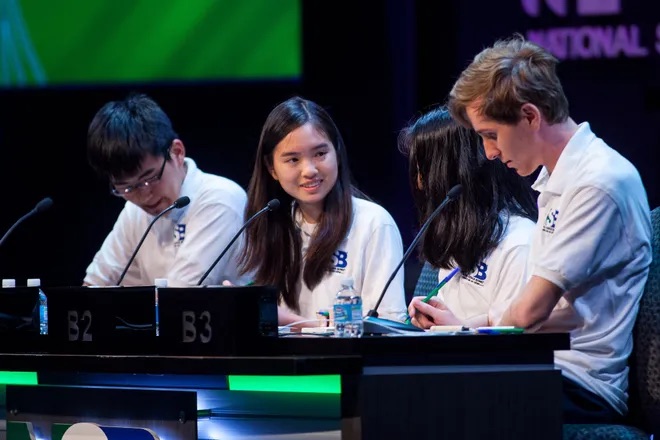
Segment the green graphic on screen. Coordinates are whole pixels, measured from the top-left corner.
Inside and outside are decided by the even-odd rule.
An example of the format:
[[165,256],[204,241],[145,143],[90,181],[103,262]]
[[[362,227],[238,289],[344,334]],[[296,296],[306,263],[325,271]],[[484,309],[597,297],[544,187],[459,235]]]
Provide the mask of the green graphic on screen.
[[39,0],[0,0],[0,87],[151,82],[171,82],[200,80],[271,79],[291,79],[301,76],[301,14],[299,0],[64,0],[50,2]]

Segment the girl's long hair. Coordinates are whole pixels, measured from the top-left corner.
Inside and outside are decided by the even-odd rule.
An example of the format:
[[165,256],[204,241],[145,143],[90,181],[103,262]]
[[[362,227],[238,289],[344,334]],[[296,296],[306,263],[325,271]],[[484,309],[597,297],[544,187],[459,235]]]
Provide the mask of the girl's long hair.
[[497,160],[488,161],[478,135],[472,130],[463,127],[453,120],[446,108],[442,107],[425,113],[401,132],[399,138],[399,149],[409,158],[409,177],[420,225],[424,222],[442,201],[451,187],[457,184],[462,184],[462,194],[433,220],[423,239],[421,246],[421,256],[435,267],[447,269],[457,264],[463,271],[472,271],[501,242],[511,216],[520,216],[536,221],[538,213],[534,195],[527,180]]

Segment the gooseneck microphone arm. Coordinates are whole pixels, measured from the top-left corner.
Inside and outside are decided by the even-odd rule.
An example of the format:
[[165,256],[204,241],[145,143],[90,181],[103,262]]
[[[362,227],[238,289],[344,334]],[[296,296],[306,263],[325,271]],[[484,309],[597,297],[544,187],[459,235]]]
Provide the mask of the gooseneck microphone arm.
[[54,204],[51,198],[47,197],[38,202],[36,206],[30,211],[17,220],[3,236],[0,240],[0,247],[4,243],[8,236],[12,233],[14,229],[24,221],[34,215],[42,212],[50,208]]
[[238,231],[226,246],[217,258],[199,280],[196,286],[200,286],[203,282],[226,253],[244,230],[257,218],[266,212],[275,210],[280,207],[280,203],[278,199],[273,199],[266,204],[266,206],[249,218]]
[[373,309],[369,310],[366,316],[377,318],[378,314],[377,310],[381,303],[387,290],[400,268],[408,258],[432,222],[445,207],[449,203],[457,198],[460,194],[462,190],[462,186],[459,184],[452,187],[447,194],[445,198],[424,223],[408,248],[400,261],[387,281]]
[[149,232],[152,227],[157,220],[170,211],[174,209],[178,209],[182,208],[186,206],[190,203],[190,197],[184,196],[178,199],[171,205],[161,212],[155,216],[148,226],[146,230],[143,234],[139,242],[125,267],[116,284],[118,286],[120,285],[124,278],[127,272]]

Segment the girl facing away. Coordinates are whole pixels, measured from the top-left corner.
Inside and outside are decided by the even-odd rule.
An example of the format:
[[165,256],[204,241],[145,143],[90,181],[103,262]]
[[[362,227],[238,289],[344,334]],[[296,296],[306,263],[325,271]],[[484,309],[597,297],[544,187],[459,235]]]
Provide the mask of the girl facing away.
[[447,109],[441,107],[428,112],[403,129],[399,138],[399,149],[409,158],[410,182],[421,225],[442,201],[451,187],[457,184],[462,184],[462,194],[434,219],[422,240],[421,249],[422,258],[439,270],[438,280],[450,279],[428,303],[421,302],[421,297],[414,297],[408,309],[413,324],[422,328],[429,328],[434,325],[462,325],[470,327],[486,326],[491,318],[502,314],[510,300],[520,293],[527,279],[526,270],[529,247],[537,216],[537,209],[533,193],[525,179],[498,161],[488,161],[478,135],[473,131],[461,126],[452,119]]

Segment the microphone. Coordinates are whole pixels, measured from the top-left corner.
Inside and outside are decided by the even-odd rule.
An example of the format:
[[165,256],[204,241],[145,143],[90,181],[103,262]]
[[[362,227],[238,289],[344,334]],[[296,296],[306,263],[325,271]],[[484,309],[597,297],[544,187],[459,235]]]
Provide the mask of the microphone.
[[183,196],[174,201],[171,205],[161,212],[155,216],[144,233],[123,271],[116,284],[118,286],[120,285],[124,278],[128,270],[144,241],[148,233],[156,221],[171,210],[178,209],[182,208],[186,206],[190,203],[190,198],[186,196]]
[[271,199],[266,205],[266,206],[249,218],[233,237],[223,250],[218,257],[199,280],[196,286],[200,286],[203,282],[206,279],[213,269],[226,253],[244,230],[257,218],[266,212],[273,211],[278,209],[280,205],[280,201],[277,199]]
[[16,221],[4,235],[0,240],[0,247],[4,243],[7,238],[13,231],[17,226],[27,219],[34,215],[45,211],[49,209],[53,205],[53,201],[50,197],[46,197],[37,203],[33,209],[23,216]]
[[388,329],[383,329],[383,326],[406,330],[419,331],[420,329],[414,326],[395,321],[378,318],[378,314],[377,310],[381,303],[388,288],[395,277],[398,271],[405,262],[423,236],[433,220],[439,215],[449,203],[457,199],[462,191],[462,185],[458,184],[450,189],[446,196],[437,208],[433,211],[429,217],[424,223],[408,248],[404,254],[402,259],[396,267],[386,283],[373,309],[369,310],[364,320],[365,328],[365,332],[368,323],[374,324],[373,327],[378,328],[384,332],[392,331]]

